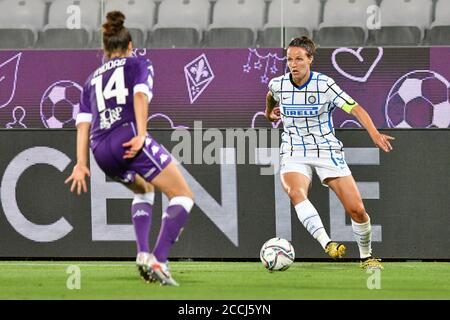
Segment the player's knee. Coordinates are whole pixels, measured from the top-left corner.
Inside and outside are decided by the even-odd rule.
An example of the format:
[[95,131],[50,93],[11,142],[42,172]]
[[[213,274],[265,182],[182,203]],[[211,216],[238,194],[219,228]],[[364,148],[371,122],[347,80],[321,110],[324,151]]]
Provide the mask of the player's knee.
[[186,188],[176,188],[167,192],[166,191],[166,196],[170,198],[175,197],[186,197],[191,199],[194,200],[194,194],[190,189],[189,187],[184,187]]
[[353,205],[349,208],[347,210],[352,219],[356,221],[365,221],[367,216],[365,208],[363,204],[362,203],[358,203],[358,204]]
[[294,204],[299,203],[307,199],[307,195],[303,190],[296,188],[292,188],[287,191],[289,197]]
[[187,190],[185,190],[185,195],[183,195],[193,200],[194,202],[194,193],[189,189],[191,188],[187,188]]
[[148,183],[145,183],[144,187],[145,193],[154,192],[154,186],[151,184],[147,182]]

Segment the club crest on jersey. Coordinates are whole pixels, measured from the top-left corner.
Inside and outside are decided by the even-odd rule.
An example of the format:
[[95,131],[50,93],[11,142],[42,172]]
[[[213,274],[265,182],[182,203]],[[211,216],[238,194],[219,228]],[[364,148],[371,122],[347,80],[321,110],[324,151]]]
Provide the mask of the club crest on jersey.
[[296,117],[300,117],[317,116],[318,114],[318,107],[291,107],[283,106],[283,114],[286,116]]
[[99,114],[100,116],[100,129],[108,129],[117,121],[121,119],[121,117],[122,107],[117,107],[113,109],[106,109]]
[[316,97],[312,95],[308,97],[308,102],[311,104],[315,104],[316,102]]

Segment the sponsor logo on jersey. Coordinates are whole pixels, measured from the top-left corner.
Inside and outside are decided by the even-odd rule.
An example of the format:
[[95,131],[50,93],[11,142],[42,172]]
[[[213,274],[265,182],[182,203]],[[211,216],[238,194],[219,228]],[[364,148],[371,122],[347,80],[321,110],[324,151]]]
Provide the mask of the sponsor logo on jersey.
[[109,129],[116,121],[121,120],[121,117],[122,107],[117,107],[113,109],[106,109],[99,114],[100,116],[100,129]]
[[318,114],[318,107],[291,107],[283,106],[283,114],[286,116],[300,117],[311,116],[317,116]]

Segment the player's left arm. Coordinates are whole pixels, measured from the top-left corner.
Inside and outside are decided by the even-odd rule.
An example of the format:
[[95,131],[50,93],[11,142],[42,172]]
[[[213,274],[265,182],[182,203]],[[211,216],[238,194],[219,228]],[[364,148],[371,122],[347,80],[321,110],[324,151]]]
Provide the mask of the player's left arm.
[[375,145],[381,149],[386,152],[390,152],[393,148],[389,140],[395,140],[395,138],[388,135],[383,134],[378,131],[373,122],[370,116],[364,108],[357,104],[356,104],[351,108],[350,112],[368,132]]
[[393,149],[389,141],[396,138],[380,133],[375,126],[370,116],[362,106],[361,106],[355,101],[337,85],[335,81],[331,78],[327,77],[325,96],[332,103],[346,112],[355,116],[361,125],[367,130],[375,145],[384,151],[389,152]]

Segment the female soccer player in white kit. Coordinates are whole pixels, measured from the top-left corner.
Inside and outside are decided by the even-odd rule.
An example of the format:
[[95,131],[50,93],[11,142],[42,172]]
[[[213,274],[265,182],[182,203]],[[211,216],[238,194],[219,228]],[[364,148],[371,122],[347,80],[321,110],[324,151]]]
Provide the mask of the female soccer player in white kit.
[[266,117],[273,122],[282,119],[284,128],[280,150],[280,172],[282,184],[296,210],[299,220],[330,256],[335,259],[343,257],[346,249],[344,245],[331,241],[315,208],[307,198],[314,168],[323,185],[330,187],[334,191],[352,220],[352,227],[359,249],[362,268],[382,268],[380,261],[372,256],[370,219],[366,211],[358,188],[345,160],[342,142],[336,138],[333,126],[332,112],[337,107],[354,116],[368,132],[376,146],[388,153],[393,149],[389,141],[395,139],[378,132],[367,112],[348,95],[337,86],[333,79],[310,69],[316,49],[313,41],[306,37],[293,39],[287,48],[287,62],[290,73],[272,79],[269,84],[269,91],[266,98]]

